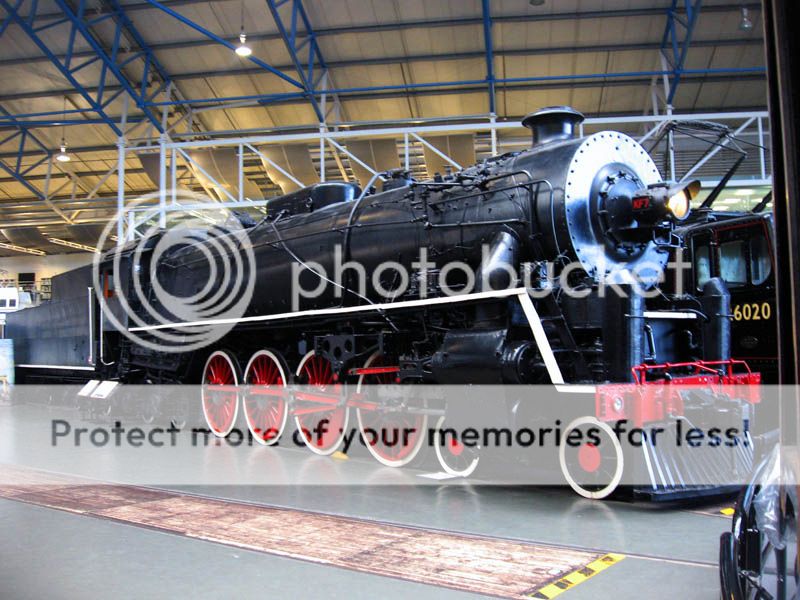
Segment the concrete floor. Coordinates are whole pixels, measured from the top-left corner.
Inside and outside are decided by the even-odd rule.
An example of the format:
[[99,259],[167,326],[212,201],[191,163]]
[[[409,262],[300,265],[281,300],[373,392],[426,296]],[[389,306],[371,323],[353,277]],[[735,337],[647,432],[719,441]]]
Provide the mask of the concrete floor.
[[[478,486],[467,483],[418,485],[413,471],[401,473],[377,466],[364,456],[342,461],[314,456],[302,450],[255,447],[204,456],[201,467],[207,475],[231,469],[231,455],[250,469],[273,469],[277,463],[281,471],[343,474],[347,485],[191,485],[188,480],[160,481],[158,487],[235,500],[388,522],[419,527],[624,554],[626,559],[560,595],[567,600],[586,598],[715,599],[719,597],[717,561],[719,535],[730,528],[730,518],[694,507],[671,507],[584,500],[564,489]],[[465,596],[462,592],[264,554],[7,500],[0,500],[0,599],[118,597],[236,597],[293,596],[420,598]],[[110,456],[86,448],[55,461],[38,426],[63,410],[14,405],[0,410],[0,461],[101,478],[105,468],[128,468],[148,455]],[[170,470],[173,464],[167,460],[164,465],[148,464],[148,468]]]

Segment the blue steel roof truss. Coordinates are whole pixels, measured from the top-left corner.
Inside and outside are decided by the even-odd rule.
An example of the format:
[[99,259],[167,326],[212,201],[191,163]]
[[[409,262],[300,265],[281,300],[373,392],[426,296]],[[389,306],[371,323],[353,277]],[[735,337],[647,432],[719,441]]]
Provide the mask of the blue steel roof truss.
[[486,65],[486,80],[488,88],[489,112],[492,116],[496,114],[496,95],[495,93],[496,81],[494,73],[494,62],[492,28],[492,22],[490,0],[482,0],[482,15],[484,38]]
[[[87,0],[55,0],[62,14],[38,12],[38,0],[0,0],[0,36],[13,23],[21,28],[60,73],[74,92],[84,100],[88,108],[11,114],[0,109],[0,129],[17,128],[4,142],[19,138],[20,154],[32,145],[49,157],[53,152],[29,131],[35,127],[105,124],[118,136],[123,135],[120,118],[109,114],[109,106],[126,92],[143,115],[128,119],[128,123],[147,121],[163,134],[163,124],[158,114],[167,107],[223,105],[230,102],[253,101],[262,104],[302,100],[309,101],[319,122],[326,121],[321,100],[324,94],[342,97],[367,93],[404,92],[449,89],[455,92],[487,88],[490,113],[495,114],[496,88],[523,84],[544,84],[551,82],[605,81],[646,76],[665,76],[671,81],[666,100],[671,104],[682,77],[690,75],[703,76],[763,73],[764,68],[722,68],[686,69],[685,65],[702,0],[673,0],[666,13],[667,19],[661,46],[668,68],[648,71],[528,76],[498,79],[494,71],[493,22],[489,0],[482,0],[482,18],[486,67],[486,77],[460,81],[440,81],[355,87],[337,89],[329,80],[322,86],[328,67],[318,43],[316,34],[301,0],[265,0],[273,16],[294,68],[294,77],[252,54],[247,60],[253,65],[282,79],[296,89],[289,92],[252,94],[245,96],[202,98],[158,98],[171,84],[170,77],[132,22],[123,6],[116,0],[104,2],[103,13],[87,10]],[[188,26],[213,42],[235,50],[232,42],[200,25],[157,0],[147,0],[141,3],[158,9]],[[43,40],[39,34],[55,28],[67,28],[67,54],[57,55]],[[95,85],[82,85],[75,75],[98,62],[102,65]],[[114,27],[112,39],[107,48],[93,32],[93,27],[110,22]],[[25,179],[19,158],[14,165],[3,164],[0,168],[18,178]],[[142,76],[134,82],[126,74],[126,69],[135,61],[141,61]],[[133,47],[134,53],[121,53],[123,41]],[[76,40],[82,40],[82,49],[76,50]]]
[[[266,0],[295,69],[307,98],[311,103],[317,118],[321,123],[325,121],[325,116],[316,95],[321,92],[316,88],[322,81],[327,70],[327,66],[318,44],[311,24],[303,5],[302,0]],[[287,27],[285,15],[281,13],[280,8],[290,3],[289,26]],[[320,72],[318,79],[314,79],[315,63],[319,66]]]
[[[15,132],[0,139],[0,147],[11,142],[15,142],[17,147],[16,159],[11,164],[4,160],[0,160],[0,169],[6,173],[23,186],[35,196],[41,200],[45,200],[45,194],[25,178],[28,174],[51,159],[52,151],[35,135],[26,128],[15,125]],[[9,116],[9,112],[0,105],[0,117]],[[32,156],[32,163],[23,166],[23,157]]]
[[[666,98],[667,105],[672,105],[678,87],[685,72],[685,65],[692,38],[701,8],[702,0],[672,0],[672,4],[667,10],[667,21],[662,40],[661,51],[670,68],[668,75],[670,83]],[[683,4],[683,14],[678,10],[681,3]]]
[[[64,16],[57,19],[47,16],[47,22],[38,24],[38,0],[28,2],[26,15],[20,14],[25,0],[0,0],[0,7],[5,12],[0,23],[0,36],[12,22],[20,27],[28,37],[49,60],[72,88],[74,94],[79,95],[90,107],[56,111],[19,113],[13,114],[0,106],[0,128],[7,131],[13,127],[15,131],[0,140],[0,146],[17,140],[17,157],[12,163],[0,160],[0,168],[40,199],[46,200],[46,194],[27,180],[25,176],[51,159],[54,152],[32,130],[38,128],[93,124],[107,125],[118,137],[123,135],[122,122],[108,113],[109,106],[124,93],[128,93],[149,122],[161,131],[161,124],[150,104],[168,85],[168,76],[116,0],[111,1],[113,11],[94,17],[88,16],[86,0],[80,0],[75,7],[64,0],[55,0]],[[42,38],[41,33],[56,28],[67,28],[67,48],[64,56],[57,56]],[[92,32],[92,27],[109,20],[114,22],[113,43],[107,50]],[[88,89],[75,76],[98,61],[102,63],[97,79],[97,84]],[[143,80],[138,84],[133,84],[124,73],[124,68],[135,60],[143,60]],[[123,61],[119,60],[119,52],[124,32],[132,38],[140,50]],[[92,49],[93,55],[81,54],[82,60],[75,62],[75,45],[79,38]],[[150,93],[147,88],[151,69],[161,78],[161,83]],[[106,96],[105,89],[110,77],[117,81],[114,92]],[[23,157],[33,156],[33,160],[23,165]],[[132,118],[127,123],[139,123],[142,118]]]
[[[164,88],[166,75],[152,52],[147,47],[117,1],[112,1],[113,11],[97,17],[89,17],[86,0],[80,0],[75,7],[64,0],[55,0],[64,15],[63,19],[50,20],[46,23],[37,27],[37,2],[29,2],[27,14],[20,13],[23,2],[18,1],[12,5],[8,0],[0,0],[0,7],[5,11],[4,24],[14,22],[50,61],[74,91],[87,104],[88,108],[16,114],[0,114],[0,125],[8,124],[23,127],[38,127],[100,123],[106,124],[118,137],[123,134],[120,118],[111,116],[108,111],[110,105],[124,93],[128,93],[145,118],[160,131],[161,123],[153,107],[149,105]],[[58,56],[40,35],[42,31],[57,27],[66,28],[67,48],[64,56]],[[106,48],[93,32],[91,27],[108,20],[114,23],[113,40],[110,48]],[[101,66],[94,86],[83,85],[76,77],[79,72],[99,62]],[[125,67],[135,60],[142,60],[144,75],[139,83],[132,83],[124,72]],[[140,50],[120,61],[120,49],[124,34],[133,38]],[[95,54],[78,61],[74,60],[76,42],[80,38]],[[163,81],[152,93],[147,93],[150,69],[156,70]],[[115,79],[114,92],[106,96],[105,89],[110,79]],[[92,114],[89,118],[70,120],[70,116]]]

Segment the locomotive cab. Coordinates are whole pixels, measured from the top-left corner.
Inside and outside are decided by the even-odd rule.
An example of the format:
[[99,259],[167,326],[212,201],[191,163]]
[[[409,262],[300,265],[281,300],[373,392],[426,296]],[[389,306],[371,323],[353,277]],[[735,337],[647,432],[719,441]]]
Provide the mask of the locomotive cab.
[[737,358],[745,360],[756,370],[760,372],[765,383],[777,383],[777,341],[775,301],[774,244],[772,214],[746,213],[733,214],[719,211],[709,211],[679,232],[684,237],[690,268],[684,273],[683,290],[690,294],[698,294],[709,279],[717,277],[724,281],[731,297],[731,352]]

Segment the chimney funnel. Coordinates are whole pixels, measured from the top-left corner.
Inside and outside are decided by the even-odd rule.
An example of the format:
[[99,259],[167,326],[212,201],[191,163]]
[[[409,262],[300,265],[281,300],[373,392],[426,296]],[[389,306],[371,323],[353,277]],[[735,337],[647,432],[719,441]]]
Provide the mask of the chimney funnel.
[[531,130],[533,147],[555,141],[571,139],[576,137],[576,126],[584,121],[583,114],[568,106],[554,106],[544,108],[529,114],[522,119],[522,125]]

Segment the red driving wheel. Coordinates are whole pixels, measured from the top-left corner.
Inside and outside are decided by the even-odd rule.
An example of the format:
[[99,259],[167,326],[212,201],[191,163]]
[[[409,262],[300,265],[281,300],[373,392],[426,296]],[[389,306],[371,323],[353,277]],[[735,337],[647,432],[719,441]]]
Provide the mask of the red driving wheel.
[[[319,455],[330,455],[338,449],[344,438],[348,423],[348,409],[336,401],[333,396],[335,380],[330,361],[320,356],[316,356],[312,350],[302,359],[296,373],[300,394],[294,409],[295,424],[301,438],[309,449]],[[303,390],[312,395],[316,392],[331,395],[319,401],[302,399]]]
[[203,412],[208,426],[214,435],[221,437],[227,436],[234,427],[238,413],[238,375],[235,361],[226,351],[218,350],[211,354],[207,360],[203,372],[201,397]]
[[248,388],[243,400],[244,412],[248,427],[254,439],[264,445],[270,445],[277,442],[284,430],[288,414],[287,400],[284,391],[287,385],[287,380],[282,361],[276,353],[268,350],[259,350],[249,360],[245,373],[244,381]]
[[[411,463],[420,453],[425,438],[427,425],[427,415],[411,412],[408,408],[396,409],[386,406],[377,406],[373,408],[358,407],[356,411],[360,433],[366,447],[372,456],[381,464],[392,467],[400,467]],[[363,392],[366,386],[375,385],[386,385],[395,383],[396,372],[379,372],[377,373],[361,374],[356,391]],[[380,353],[373,353],[364,365],[364,369],[387,366],[385,358]]]

